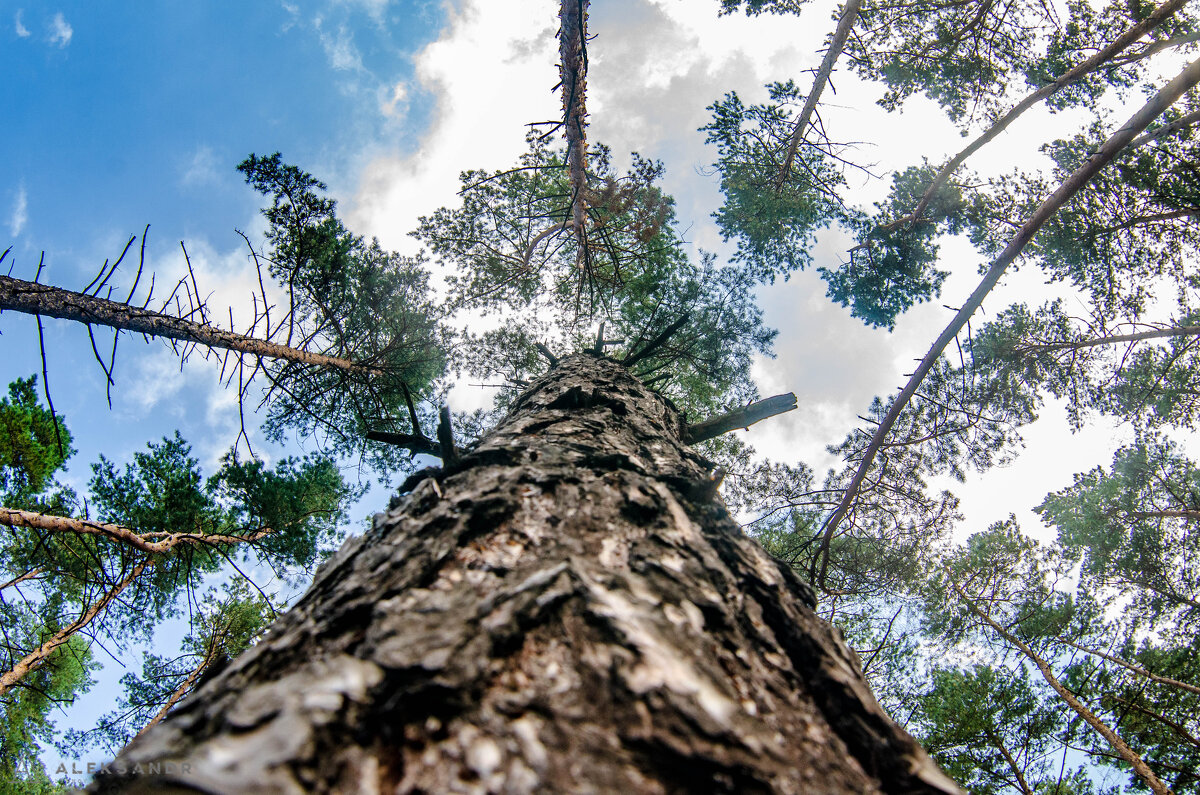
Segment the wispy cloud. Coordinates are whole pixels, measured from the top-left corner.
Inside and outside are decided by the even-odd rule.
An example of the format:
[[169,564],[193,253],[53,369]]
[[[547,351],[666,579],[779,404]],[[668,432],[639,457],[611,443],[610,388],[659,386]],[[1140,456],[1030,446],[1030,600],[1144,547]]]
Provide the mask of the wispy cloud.
[[384,116],[393,119],[401,119],[405,116],[408,105],[408,91],[405,83],[401,81],[392,86],[389,93],[386,86],[380,88],[381,95],[380,110]]
[[20,235],[26,224],[28,219],[27,208],[27,193],[23,183],[18,189],[9,223],[9,231],[14,238]]
[[340,26],[336,35],[331,35],[320,28],[320,21],[318,18],[317,25],[321,42],[332,67],[337,70],[348,71],[360,71],[364,69],[361,56],[354,44],[351,35],[345,26]]
[[18,9],[15,14],[14,21],[15,32],[18,37],[25,38],[29,37],[31,33],[24,25],[22,19],[23,13],[23,9]]
[[300,10],[298,6],[292,3],[284,1],[280,3],[285,12],[287,12],[288,17],[281,28],[282,33],[290,30],[298,24],[300,20]]
[[199,146],[184,169],[182,180],[183,185],[196,185],[214,182],[218,179],[217,159],[212,149],[207,146]]
[[64,48],[68,46],[73,36],[73,28],[65,19],[62,13],[58,11],[53,18],[50,24],[50,30],[49,43],[56,45],[60,48]]
[[342,5],[360,6],[375,23],[382,25],[385,20],[385,13],[390,3],[390,0],[338,0]]

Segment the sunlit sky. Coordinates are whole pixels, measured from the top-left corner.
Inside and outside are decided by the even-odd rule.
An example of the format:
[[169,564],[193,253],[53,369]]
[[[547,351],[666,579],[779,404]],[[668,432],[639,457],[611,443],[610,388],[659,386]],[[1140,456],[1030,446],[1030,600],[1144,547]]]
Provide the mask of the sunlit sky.
[[[218,316],[248,317],[252,275],[237,228],[253,235],[263,229],[258,199],[233,169],[247,154],[276,152],[327,182],[350,228],[405,253],[416,251],[409,233],[418,217],[454,200],[459,170],[505,168],[522,152],[526,124],[556,117],[556,3],[545,0],[317,0],[183,3],[149,0],[137,3],[0,4],[0,108],[0,249],[11,244],[12,275],[31,279],[45,251],[44,282],[80,290],[129,237],[150,224],[147,265],[167,285],[184,272],[180,241],[186,242],[202,290]],[[611,0],[592,7],[589,81],[590,139],[610,144],[619,161],[633,150],[664,161],[685,237],[693,247],[729,254],[709,216],[720,205],[711,150],[702,141],[707,106],[732,89],[753,102],[766,82],[791,78],[806,86],[831,23],[832,3],[816,1],[803,18],[717,18],[717,0]],[[942,267],[951,271],[941,299],[903,316],[894,333],[866,328],[824,297],[824,284],[811,272],[760,290],[767,323],[780,330],[775,358],[755,367],[763,395],[794,391],[801,408],[751,430],[749,441],[774,458],[808,461],[819,473],[832,463],[823,447],[841,440],[874,396],[896,389],[924,351],[975,283],[979,259],[962,241],[946,241]],[[237,436],[237,407],[212,366],[195,357],[183,367],[165,345],[125,337],[119,345],[112,409],[84,329],[51,319],[44,323],[51,395],[75,436],[77,451],[65,479],[82,491],[98,454],[123,464],[148,442],[180,429],[208,472]],[[927,158],[937,163],[964,144],[934,105],[917,98],[890,116],[873,104],[882,91],[839,71],[823,115],[834,139],[860,142],[858,158],[880,176]],[[961,488],[972,532],[1015,512],[1028,530],[1038,530],[1028,509],[1079,471],[1107,461],[1116,444],[1108,427],[1071,437],[1053,407],[1029,436],[1029,451],[1016,465]],[[1048,124],[1072,132],[1072,117],[1029,114],[973,164],[988,174],[1035,161]],[[0,319],[0,374],[5,382],[41,371],[35,319],[7,312]],[[1045,291],[1033,270],[1016,274],[985,308],[998,312],[1016,295],[1038,302]],[[106,710],[121,668],[110,660],[94,693],[82,699],[74,720]],[[830,232],[818,243],[815,264],[835,264],[845,255],[846,239]],[[882,199],[889,182],[860,175],[851,177],[860,204]],[[461,385],[452,394],[456,409],[472,409],[490,399],[490,391]],[[387,494],[378,488],[354,510],[358,520],[381,508]],[[255,450],[270,459],[287,453],[254,435]],[[112,281],[127,290],[136,267],[123,266]]]

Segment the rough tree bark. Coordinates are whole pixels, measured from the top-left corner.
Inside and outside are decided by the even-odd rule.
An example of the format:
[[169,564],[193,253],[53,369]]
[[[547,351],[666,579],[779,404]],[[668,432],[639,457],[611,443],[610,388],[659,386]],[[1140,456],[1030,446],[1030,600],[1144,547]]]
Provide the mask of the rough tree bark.
[[567,357],[516,400],[508,418],[451,466],[433,471],[321,568],[307,594],[264,638],[131,744],[92,785],[91,792],[616,792],[947,793],[959,790],[875,703],[854,656],[833,629],[814,615],[812,590],[742,534],[717,497],[710,464],[680,441],[685,425],[678,413],[615,362],[585,354]]

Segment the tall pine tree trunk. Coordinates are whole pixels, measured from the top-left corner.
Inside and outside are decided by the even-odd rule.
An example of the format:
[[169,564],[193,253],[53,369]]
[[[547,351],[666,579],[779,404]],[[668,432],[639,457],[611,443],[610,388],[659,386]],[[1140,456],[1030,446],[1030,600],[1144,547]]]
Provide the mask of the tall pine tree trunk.
[[267,636],[126,748],[91,791],[314,792],[619,792],[944,793],[958,790],[876,704],[853,656],[835,631],[813,614],[811,590],[744,536],[720,503],[706,461],[680,442],[680,414],[612,361],[580,355],[567,358],[516,400],[506,421],[447,469],[423,480],[364,536],[350,541],[320,569],[310,590]]

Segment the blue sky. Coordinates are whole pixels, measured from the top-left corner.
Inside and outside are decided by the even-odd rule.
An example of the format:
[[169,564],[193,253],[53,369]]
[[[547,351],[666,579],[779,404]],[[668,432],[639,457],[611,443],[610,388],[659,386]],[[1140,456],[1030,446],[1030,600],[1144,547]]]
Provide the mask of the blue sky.
[[243,222],[256,197],[240,186],[232,167],[250,152],[282,151],[296,161],[320,163],[328,171],[346,175],[361,165],[363,140],[402,149],[422,126],[425,97],[408,97],[403,113],[389,117],[378,111],[383,97],[412,74],[412,54],[435,34],[442,16],[436,3],[410,2],[373,14],[371,4],[320,4],[297,0],[296,4],[215,2],[112,4],[78,3],[57,9],[6,7],[0,66],[6,76],[0,95],[7,115],[0,178],[11,210],[23,188],[27,219],[17,235],[24,251],[43,248],[57,256],[81,252],[116,231],[133,231],[149,221],[169,237],[228,229]]

